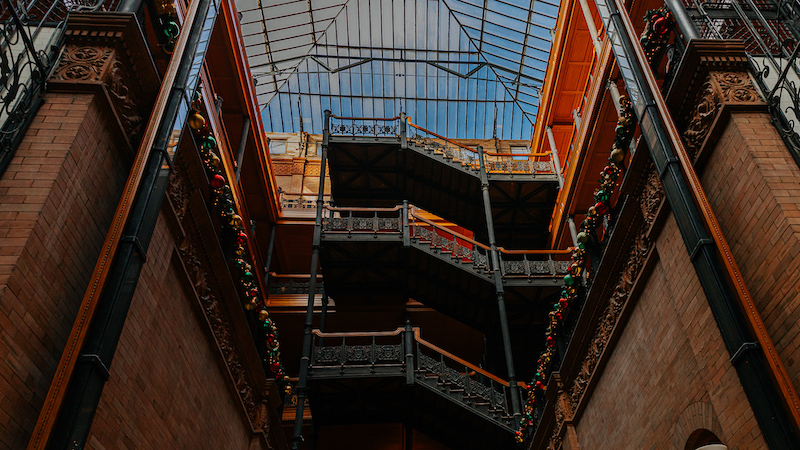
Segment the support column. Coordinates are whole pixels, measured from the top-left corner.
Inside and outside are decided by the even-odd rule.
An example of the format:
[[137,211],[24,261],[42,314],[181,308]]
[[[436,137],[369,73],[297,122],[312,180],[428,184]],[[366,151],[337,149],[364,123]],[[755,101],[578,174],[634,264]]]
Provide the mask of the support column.
[[304,327],[303,343],[297,391],[298,400],[291,446],[292,450],[299,450],[303,440],[302,436],[303,416],[304,405],[307,395],[308,376],[311,348],[311,341],[317,273],[319,264],[319,253],[321,238],[322,214],[324,203],[323,199],[324,191],[329,136],[330,110],[324,110],[324,124],[319,186],[316,204],[317,208],[315,225],[313,237],[308,301]]
[[593,19],[587,0],[580,0],[579,3],[590,34],[595,51],[596,56],[599,58],[601,54],[602,45],[600,44],[598,31]]
[[504,290],[502,278],[502,273],[498,249],[496,243],[491,206],[488,177],[485,165],[483,148],[479,145],[477,149],[479,157],[481,186],[489,240],[494,280],[496,288],[496,295],[507,370],[512,407],[512,411],[517,421],[521,414],[521,406],[518,388],[514,368],[510,334],[504,298]]
[[551,126],[546,126],[546,132],[551,152],[551,157],[557,177],[559,185],[559,189],[563,189],[564,183],[564,178],[562,172],[560,160],[558,151]]
[[689,40],[699,39],[700,37],[698,32],[682,1],[683,0],[665,0],[665,4],[672,13],[676,23],[682,35],[684,40],[688,44]]

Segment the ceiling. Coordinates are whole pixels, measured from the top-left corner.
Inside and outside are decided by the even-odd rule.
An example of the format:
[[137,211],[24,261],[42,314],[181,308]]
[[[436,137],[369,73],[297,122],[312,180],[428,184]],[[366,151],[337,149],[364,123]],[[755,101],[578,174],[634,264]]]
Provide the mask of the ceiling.
[[266,132],[322,132],[323,110],[330,109],[335,115],[359,117],[392,117],[404,110],[414,123],[448,137],[466,139],[476,138],[531,139],[539,105],[539,97],[551,46],[551,31],[555,26],[559,6],[555,0],[237,0],[244,41]]

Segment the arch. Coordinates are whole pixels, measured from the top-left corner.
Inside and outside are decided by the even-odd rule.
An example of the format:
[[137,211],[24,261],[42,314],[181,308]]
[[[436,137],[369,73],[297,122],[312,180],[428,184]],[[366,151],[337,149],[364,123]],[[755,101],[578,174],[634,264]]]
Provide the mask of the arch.
[[[687,406],[678,418],[674,426],[673,443],[674,450],[683,450],[687,449],[694,450],[698,447],[706,444],[721,443],[720,436],[724,436],[715,412],[711,404],[703,401],[698,401]],[[706,434],[702,433],[704,431],[717,440],[717,442],[711,441],[706,442],[702,440]],[[690,444],[695,446],[690,448]]]
[[684,450],[719,450],[728,449],[722,443],[722,441],[712,432],[706,429],[698,429],[691,433],[684,446]]

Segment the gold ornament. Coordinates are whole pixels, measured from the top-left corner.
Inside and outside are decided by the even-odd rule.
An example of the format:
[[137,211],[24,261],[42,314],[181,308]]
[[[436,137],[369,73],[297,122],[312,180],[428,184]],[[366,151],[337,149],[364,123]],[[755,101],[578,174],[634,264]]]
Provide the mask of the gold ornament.
[[188,125],[194,130],[199,130],[205,127],[206,121],[204,117],[198,112],[194,112],[188,117],[187,121]]
[[624,160],[625,156],[625,152],[619,149],[615,149],[615,150],[611,152],[611,154],[610,158],[613,162],[617,163],[621,163]]
[[264,309],[262,309],[259,313],[259,320],[264,321],[268,320],[270,316],[269,315],[268,311]]

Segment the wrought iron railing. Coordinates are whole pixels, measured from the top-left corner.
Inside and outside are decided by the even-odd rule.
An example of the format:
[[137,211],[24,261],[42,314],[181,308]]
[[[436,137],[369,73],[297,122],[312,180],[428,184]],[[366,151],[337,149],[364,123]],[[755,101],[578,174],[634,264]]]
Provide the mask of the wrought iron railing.
[[324,333],[318,330],[313,331],[312,349],[310,365],[311,377],[328,378],[374,375],[395,376],[406,376],[407,382],[422,385],[450,398],[476,413],[493,420],[513,431],[513,415],[511,411],[511,392],[508,382],[420,338],[419,328],[407,329],[399,328],[393,331],[354,333]]
[[323,213],[322,230],[326,233],[344,233],[351,234],[355,233],[394,234],[403,234],[403,207],[399,206],[392,208],[344,208],[325,206]]
[[[282,295],[301,294],[308,295],[310,287],[310,275],[291,275],[270,273],[268,284],[268,291],[270,295]],[[324,290],[324,285],[319,275],[315,284],[315,294],[322,294]]]
[[395,137],[400,135],[401,131],[401,116],[387,118],[341,117],[343,116],[330,115],[329,131],[331,135],[344,136],[365,136],[388,137]]
[[[414,129],[414,134],[408,137],[408,143],[413,146],[439,155],[448,160],[458,163],[476,172],[480,170],[478,149],[467,146],[423,128],[411,122],[407,122],[408,128]],[[488,173],[529,174],[556,174],[560,169],[550,156],[550,152],[540,153],[503,153],[484,151],[486,169]]]
[[[800,0],[683,0],[702,39],[741,39],[744,43],[753,75],[768,105],[774,123],[796,162],[800,165],[800,135],[797,128],[800,123],[800,67],[797,62],[800,45]],[[677,48],[676,55],[681,53]]]
[[[287,193],[279,188],[279,196],[280,204],[282,209],[297,210],[316,210],[316,195],[308,194]],[[323,196],[323,204],[328,205],[332,204],[330,196]]]
[[70,13],[76,11],[94,11],[102,8],[115,10],[118,0],[0,0],[0,174],[4,172],[38,108],[41,104],[46,80],[58,59],[63,42],[67,19]]
[[[458,260],[463,263],[471,263],[475,271],[491,272],[493,269],[490,254],[490,247],[464,235],[437,224],[413,212],[409,216],[411,239],[419,242],[428,243],[439,252],[449,253],[453,259]],[[500,247],[499,252],[501,273],[504,279],[564,276],[570,263],[571,249],[559,250],[510,250]]]
[[[472,148],[423,128],[411,122],[404,114],[388,118],[343,117],[330,114],[326,128],[331,136],[338,137],[346,136],[353,137],[386,137],[399,138],[403,149],[407,146],[429,153],[437,155],[448,161],[459,163],[465,168],[477,173],[480,168],[477,148]],[[560,174],[561,167],[553,162],[550,152],[540,153],[508,153],[490,152],[484,150],[486,169],[488,173],[519,174]],[[413,135],[407,134],[413,128]]]

